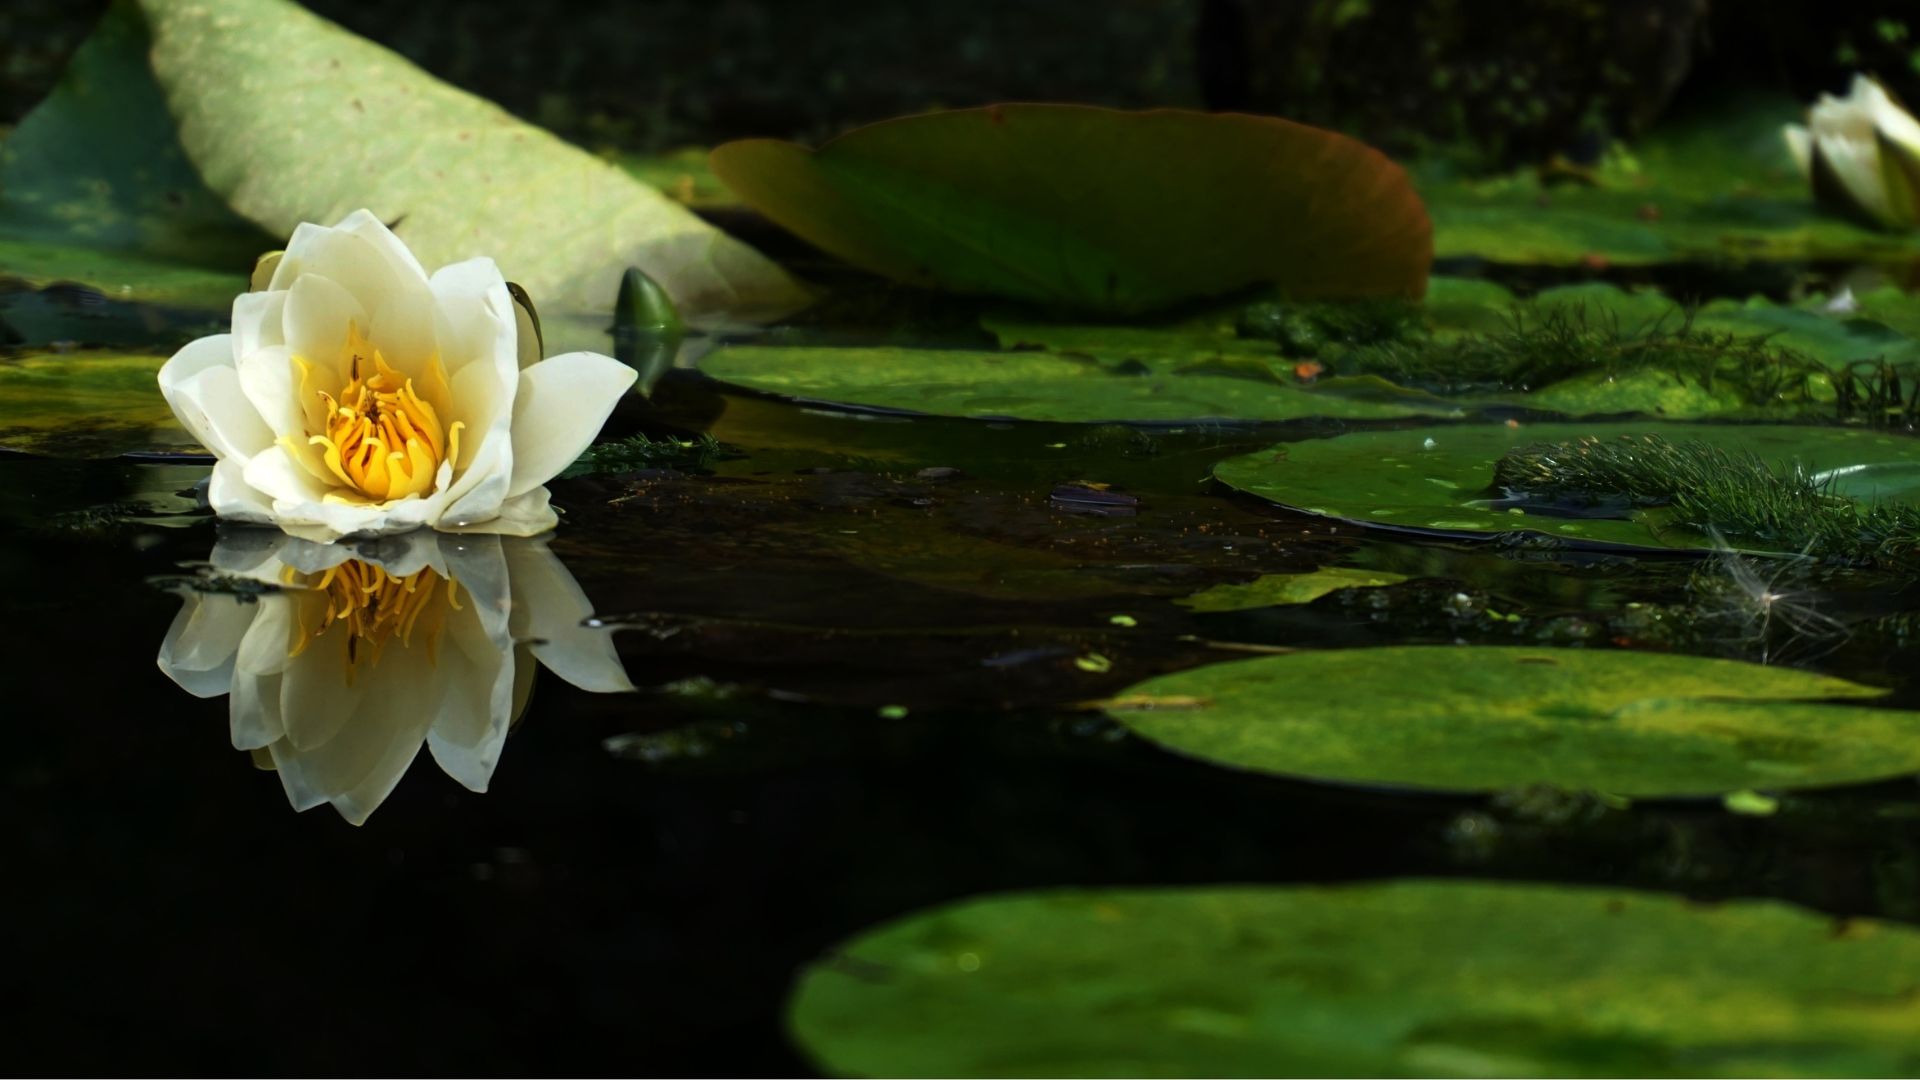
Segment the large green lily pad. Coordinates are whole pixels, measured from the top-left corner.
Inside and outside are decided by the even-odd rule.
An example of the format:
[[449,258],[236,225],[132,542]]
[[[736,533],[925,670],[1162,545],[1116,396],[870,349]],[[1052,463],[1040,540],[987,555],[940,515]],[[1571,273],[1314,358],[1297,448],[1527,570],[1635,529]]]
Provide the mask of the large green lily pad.
[[1412,646],[1304,652],[1201,667],[1149,680],[1121,694],[1111,712],[1135,731],[1180,752],[1223,764],[1292,776],[1450,791],[1487,791],[1535,785],[1645,797],[1714,795],[1744,790],[1818,787],[1875,780],[1920,771],[1920,712],[1830,704],[1822,699],[1869,699],[1885,691],[1799,670],[1655,653],[1498,647]]
[[1920,1068],[1920,931],[1890,923],[1833,919],[1774,902],[1739,901],[1708,906],[1648,893],[1505,883],[1408,881],[1354,886],[1084,889],[987,896],[919,912],[860,935],[803,973],[790,1006],[790,1024],[803,1048],[830,1074],[881,1076],[1904,1076]]
[[781,269],[622,170],[425,73],[390,51],[327,22],[288,0],[140,0],[153,40],[151,61],[186,155],[211,189],[247,219],[282,237],[303,221],[330,223],[363,206],[388,221],[429,268],[480,255],[491,256],[546,309],[603,311],[611,307],[623,270],[636,264],[667,289],[683,312],[695,315],[777,314],[801,305],[805,295]]
[[128,452],[154,450],[197,452],[197,443],[178,425],[159,390],[156,377],[167,357],[98,351],[38,353],[0,359],[0,447],[59,457],[106,457]]
[[1788,100],[1753,100],[1739,109],[1713,112],[1671,125],[1646,137],[1628,153],[1618,153],[1589,175],[1546,178],[1534,171],[1487,179],[1457,178],[1426,170],[1418,185],[1434,217],[1436,255],[1441,258],[1475,256],[1508,263],[1569,265],[1601,259],[1620,265],[1720,259],[1909,259],[1920,249],[1913,236],[1872,230],[1816,207],[1779,134],[1783,123],[1804,120],[1804,106]]
[[1134,112],[1073,105],[1009,104],[907,117],[859,128],[812,149],[779,140],[753,139],[724,144],[712,154],[713,171],[746,202],[801,237],[855,264],[911,284],[1110,313],[1136,313],[1269,281],[1294,296],[1419,295],[1425,287],[1431,249],[1429,220],[1404,172],[1377,152],[1345,136],[1274,118],[1168,109]]
[[181,148],[147,59],[148,33],[136,9],[125,3],[114,5],[74,56],[54,91],[0,142],[0,274],[36,286],[66,281],[90,286],[113,298],[187,307],[224,308],[245,285],[245,272],[269,242],[264,233],[234,213],[204,185]]
[[1495,462],[1510,450],[1527,445],[1588,438],[1613,439],[1654,435],[1673,441],[1696,440],[1731,450],[1749,451],[1772,463],[1799,462],[1814,472],[1858,466],[1877,466],[1840,479],[1840,491],[1859,497],[1908,498],[1898,487],[1876,487],[1879,478],[1912,472],[1892,467],[1920,464],[1920,439],[1860,429],[1770,425],[1644,423],[1463,425],[1433,428],[1355,433],[1290,443],[1216,464],[1215,477],[1230,486],[1303,511],[1380,526],[1467,533],[1537,532],[1575,543],[1709,549],[1714,542],[1701,533],[1668,525],[1660,508],[1632,510],[1626,517],[1564,517],[1499,505],[1500,492],[1491,489]]
[[733,346],[717,350],[700,360],[700,370],[718,380],[765,393],[864,407],[972,418],[1075,422],[1177,422],[1203,420],[1281,421],[1310,417],[1358,419],[1457,415],[1458,407],[1419,395],[1371,399],[1323,393],[1288,383],[1283,375],[1262,364],[1233,357],[1174,359],[1154,355],[1115,363],[1082,354],[1035,351],[992,352],[961,350]]

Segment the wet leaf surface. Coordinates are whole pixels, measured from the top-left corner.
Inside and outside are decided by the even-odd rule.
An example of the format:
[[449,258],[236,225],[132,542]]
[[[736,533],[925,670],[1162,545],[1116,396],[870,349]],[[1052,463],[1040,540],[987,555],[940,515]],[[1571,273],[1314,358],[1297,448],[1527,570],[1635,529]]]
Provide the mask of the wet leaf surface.
[[281,0],[216,0],[192,5],[153,3],[142,6],[153,35],[152,64],[188,158],[213,190],[246,218],[282,237],[303,221],[333,221],[366,207],[392,225],[425,265],[436,267],[482,254],[492,257],[546,309],[605,311],[627,266],[638,265],[667,289],[689,316],[779,315],[801,306],[806,297],[784,271],[619,169],[430,76],[391,52]]
[[1273,118],[1164,109],[1137,113],[1072,105],[1006,104],[891,120],[851,131],[814,149],[766,138],[732,142],[715,149],[712,169],[746,202],[804,239],[852,263],[910,284],[1109,313],[1135,313],[1267,282],[1294,296],[1420,295],[1430,259],[1430,224],[1403,171],[1377,152],[1341,135]]
[[[1111,713],[1135,730],[1175,750],[1222,764],[1291,776],[1450,791],[1488,791],[1537,785],[1629,796],[1712,795],[1757,788],[1790,790],[1882,779],[1920,770],[1920,713],[1826,702],[1878,698],[1883,690],[1790,669],[1642,652],[1439,646],[1311,651],[1210,666],[1144,682],[1123,693]],[[1159,699],[1198,703],[1154,709]]]
[[1786,906],[1749,902],[1709,906],[1651,894],[1519,884],[1410,881],[1334,888],[1081,889],[993,895],[913,913],[847,942],[804,974],[792,1004],[792,1026],[809,1053],[831,1074],[929,1076],[1614,1075],[1904,1075],[1920,1057],[1912,1016],[1920,933],[1864,920],[1840,925]]
[[[1714,546],[1705,534],[1666,526],[1658,509],[1622,511],[1618,515],[1570,517],[1511,504],[1492,486],[1494,462],[1514,448],[1590,437],[1607,440],[1655,435],[1672,440],[1691,440],[1755,454],[1771,464],[1798,462],[1812,472],[1862,465],[1901,465],[1920,460],[1920,442],[1906,436],[1852,429],[1788,426],[1621,423],[1573,424],[1465,425],[1349,434],[1294,443],[1220,462],[1214,475],[1229,486],[1306,512],[1380,526],[1472,534],[1530,532],[1567,543],[1699,549]],[[1857,497],[1873,497],[1879,489],[1877,483],[1843,490]],[[1861,476],[1894,475],[1874,470]],[[1890,484],[1887,498],[1901,494]]]

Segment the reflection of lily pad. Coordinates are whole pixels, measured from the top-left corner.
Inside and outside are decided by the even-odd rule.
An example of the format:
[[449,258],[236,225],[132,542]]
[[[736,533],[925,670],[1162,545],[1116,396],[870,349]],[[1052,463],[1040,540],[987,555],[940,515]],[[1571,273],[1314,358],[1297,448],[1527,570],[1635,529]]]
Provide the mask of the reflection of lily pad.
[[758,391],[797,398],[949,416],[1075,422],[1172,422],[1217,418],[1250,421],[1281,421],[1309,417],[1359,419],[1454,414],[1451,406],[1338,397],[1290,385],[1263,368],[1245,372],[1190,361],[1144,358],[1113,364],[1085,356],[1037,351],[994,352],[881,348],[735,347],[719,349],[701,360],[700,369],[716,379]]
[[1844,923],[1777,903],[1744,901],[1708,906],[1646,893],[1516,884],[1410,881],[1327,888],[1224,887],[1058,891],[982,897],[914,914],[857,937],[803,975],[790,1008],[792,1029],[823,1070],[839,1075],[962,1076],[1582,1075],[1693,1076],[1909,1075],[1920,1067],[1920,1024],[1914,1023],[1920,932],[1865,920]]
[[198,451],[197,445],[174,419],[155,382],[165,357],[97,352],[23,355],[0,361],[0,447],[62,457],[99,457],[140,450]]
[[735,141],[713,151],[713,171],[745,201],[793,232],[850,262],[911,284],[1115,313],[1140,312],[1269,281],[1298,296],[1418,295],[1424,290],[1431,248],[1429,220],[1403,171],[1377,152],[1345,136],[1275,118],[1166,109],[1136,112],[1073,105],[1008,104],[895,119],[859,128],[813,149],[769,138]]
[[[1139,733],[1177,750],[1225,764],[1294,776],[1456,791],[1484,791],[1538,784],[1635,796],[1709,795],[1752,788],[1803,788],[1876,780],[1920,770],[1920,712],[1827,704],[1819,699],[1873,698],[1885,691],[1797,670],[1653,653],[1489,647],[1417,646],[1305,652],[1202,667],[1145,681],[1121,695],[1114,714]],[[1151,708],[1155,698],[1186,703],[1184,708]]]
[[1636,510],[1621,518],[1559,517],[1501,505],[1491,487],[1494,463],[1509,450],[1534,443],[1656,434],[1673,441],[1696,440],[1731,450],[1750,451],[1770,463],[1799,462],[1814,472],[1860,465],[1920,462],[1920,440],[1856,429],[1787,426],[1630,423],[1611,425],[1559,424],[1472,426],[1356,433],[1289,444],[1220,462],[1214,475],[1229,486],[1308,512],[1384,526],[1481,533],[1532,531],[1572,541],[1688,548],[1712,547],[1705,535],[1664,526],[1660,509]]
[[1281,605],[1305,604],[1340,589],[1378,587],[1406,582],[1407,577],[1392,572],[1333,567],[1327,567],[1309,573],[1264,575],[1250,583],[1217,585],[1175,602],[1198,612],[1223,612]]

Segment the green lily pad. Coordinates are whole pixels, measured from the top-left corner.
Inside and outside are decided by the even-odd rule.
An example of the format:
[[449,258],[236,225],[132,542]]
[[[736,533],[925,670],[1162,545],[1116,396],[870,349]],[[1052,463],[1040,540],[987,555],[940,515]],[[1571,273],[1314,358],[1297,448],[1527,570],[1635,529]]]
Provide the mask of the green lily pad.
[[48,456],[71,457],[107,457],[134,451],[197,452],[198,445],[175,420],[157,386],[157,373],[167,358],[163,356],[84,351],[71,353],[39,353],[0,359],[0,447]]
[[[1866,465],[1920,463],[1920,439],[1856,429],[1761,425],[1693,425],[1648,422],[1599,425],[1585,424],[1464,425],[1422,429],[1356,433],[1291,443],[1224,461],[1215,466],[1215,477],[1230,486],[1303,511],[1374,525],[1462,533],[1536,532],[1576,543],[1707,549],[1714,545],[1706,535],[1667,525],[1659,508],[1634,510],[1624,518],[1571,518],[1500,506],[1491,485],[1495,461],[1512,449],[1534,443],[1656,435],[1673,441],[1696,440],[1732,450],[1751,451],[1770,463],[1796,461],[1817,472]],[[1863,491],[1843,488],[1848,493],[1863,498]]]
[[766,138],[726,143],[712,154],[713,171],[746,202],[801,237],[857,265],[914,285],[1027,300],[1105,313],[1137,313],[1270,281],[1292,296],[1418,296],[1426,287],[1431,225],[1404,172],[1377,152],[1341,135],[1273,118],[1167,109],[1133,112],[1074,105],[1009,104],[907,117],[859,128],[813,149]]
[[1447,177],[1430,171],[1420,176],[1418,186],[1434,217],[1436,257],[1480,257],[1507,263],[1572,265],[1599,259],[1621,265],[1721,259],[1909,259],[1920,249],[1913,236],[1872,230],[1817,207],[1781,140],[1781,125],[1804,120],[1804,105],[1785,100],[1759,100],[1741,109],[1703,115],[1650,134],[1627,154],[1616,154],[1588,177],[1545,183],[1536,171],[1486,179]]
[[1460,410],[1445,402],[1373,400],[1322,393],[1288,383],[1264,366],[1148,356],[1114,364],[1081,354],[1032,351],[994,352],[897,348],[733,347],[719,349],[700,360],[700,369],[715,379],[764,393],[864,407],[973,418],[1071,422],[1173,422],[1202,420],[1281,421],[1310,417],[1364,419],[1457,414]]
[[1738,901],[1708,906],[1648,893],[1524,884],[1417,880],[1352,886],[1079,889],[986,896],[918,912],[862,934],[803,972],[788,1010],[802,1048],[829,1074],[884,1076],[1902,1076],[1920,1069],[1920,1024],[1914,1023],[1920,932],[1898,924],[1830,918],[1774,902]]
[[1305,604],[1336,591],[1349,588],[1368,588],[1397,584],[1409,580],[1406,576],[1390,572],[1336,567],[1326,567],[1309,573],[1264,575],[1249,583],[1214,586],[1175,602],[1198,612],[1223,612],[1283,605]]
[[1148,680],[1121,694],[1109,711],[1133,730],[1172,749],[1216,763],[1297,777],[1471,793],[1537,785],[1642,797],[1717,795],[1740,790],[1809,788],[1877,780],[1920,771],[1920,712],[1829,704],[1820,699],[1867,699],[1886,691],[1800,670],[1656,653],[1500,647],[1410,646],[1305,652],[1202,667]]
[[779,314],[805,302],[802,290],[778,267],[621,170],[428,75],[387,49],[347,32],[286,0],[140,0],[153,40],[151,61],[187,156],[210,188],[243,216],[282,237],[303,221],[332,222],[363,206],[388,221],[429,268],[479,255],[491,256],[547,310],[607,311],[626,267],[636,264],[667,289],[683,313],[714,315]]
[[148,34],[132,5],[116,3],[77,52],[53,92],[0,143],[0,274],[36,286],[68,281],[92,287],[113,298],[185,307],[224,308],[245,285],[246,272],[269,241],[263,232],[235,214],[204,185],[181,148],[147,59]]

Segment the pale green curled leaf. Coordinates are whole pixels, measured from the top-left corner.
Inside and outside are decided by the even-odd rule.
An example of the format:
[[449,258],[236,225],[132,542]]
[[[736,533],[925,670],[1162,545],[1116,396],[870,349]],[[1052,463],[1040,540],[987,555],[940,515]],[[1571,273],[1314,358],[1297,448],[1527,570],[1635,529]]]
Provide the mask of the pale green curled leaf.
[[1111,314],[1133,314],[1269,282],[1291,296],[1419,296],[1425,288],[1431,249],[1430,223],[1404,172],[1379,153],[1346,136],[1275,118],[1166,109],[1133,112],[1077,105],[1007,104],[905,117],[858,128],[813,149],[767,138],[729,142],[712,152],[712,171],[745,202],[808,241],[857,265],[917,286],[998,296]]
[[715,379],[752,390],[806,400],[944,416],[1072,422],[1169,422],[1202,420],[1281,421],[1310,417],[1357,419],[1458,415],[1456,406],[1423,398],[1378,400],[1321,393],[1290,383],[1285,375],[1244,357],[1169,360],[1155,356],[1112,363],[1081,354],[1034,351],[993,352],[899,348],[735,347],[724,347],[702,358],[699,369]]
[[1175,602],[1198,612],[1224,612],[1273,606],[1306,604],[1341,589],[1381,587],[1405,582],[1408,578],[1397,573],[1338,567],[1326,567],[1305,574],[1267,574],[1249,583],[1216,585]]
[[1070,1077],[1459,1076],[1909,1076],[1920,1068],[1920,930],[1892,923],[1834,918],[1766,900],[1702,904],[1651,893],[1512,883],[1416,880],[1327,887],[1226,886],[1068,889],[989,895],[918,911],[856,936],[804,971],[788,1008],[791,1031],[822,1072],[841,1076]]
[[489,255],[546,310],[607,311],[626,267],[638,266],[664,287],[689,317],[776,315],[805,302],[800,288],[778,267],[615,166],[586,153],[484,101],[433,78],[387,49],[347,32],[286,0],[140,0],[153,36],[152,62],[187,155],[212,189],[245,217],[282,236],[304,221],[330,224],[363,206],[391,225],[428,268]]
[[1893,467],[1920,464],[1920,439],[1860,429],[1793,426],[1623,422],[1604,424],[1467,425],[1344,434],[1332,438],[1297,441],[1224,461],[1215,466],[1215,477],[1230,486],[1302,511],[1374,525],[1465,533],[1536,532],[1571,542],[1675,548],[1711,548],[1714,542],[1704,534],[1668,525],[1660,508],[1635,509],[1620,517],[1565,517],[1502,505],[1492,483],[1495,462],[1510,450],[1536,443],[1657,436],[1673,442],[1696,441],[1736,451],[1750,451],[1772,465],[1798,462],[1812,472],[1874,466],[1857,473],[1858,484],[1841,477],[1840,492],[1860,498],[1911,499],[1910,471]]
[[269,239],[208,191],[182,150],[149,65],[147,28],[131,2],[115,3],[75,54],[54,90],[0,142],[0,274],[37,286],[66,281],[90,286],[113,298],[185,307],[224,308],[245,285],[245,271]]
[[177,423],[160,392],[155,378],[166,357],[98,351],[38,353],[0,359],[0,447],[50,456],[71,457],[107,457],[135,451],[200,452],[196,441]]
[[1131,729],[1174,750],[1220,764],[1296,777],[1469,793],[1537,785],[1642,797],[1717,795],[1747,789],[1784,790],[1881,780],[1920,771],[1920,712],[1827,702],[1881,697],[1885,690],[1793,669],[1636,651],[1464,646],[1409,646],[1301,652],[1202,667],[1148,680],[1120,693],[1108,710]]

